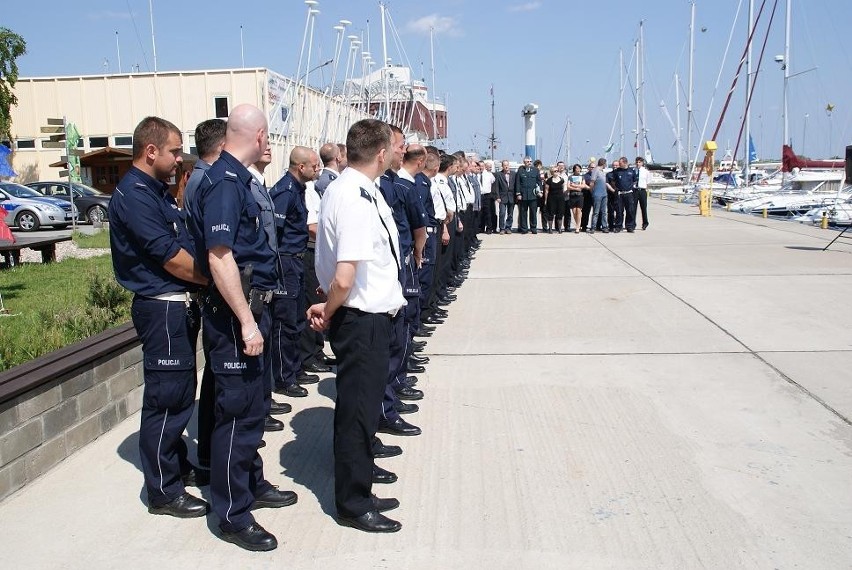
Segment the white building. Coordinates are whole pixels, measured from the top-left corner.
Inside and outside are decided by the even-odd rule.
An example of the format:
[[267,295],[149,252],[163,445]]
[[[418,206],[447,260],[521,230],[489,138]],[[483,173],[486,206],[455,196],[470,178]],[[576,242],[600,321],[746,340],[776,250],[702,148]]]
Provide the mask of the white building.
[[62,166],[57,164],[65,150],[44,148],[51,135],[40,133],[48,118],[64,117],[75,124],[82,137],[78,148],[85,153],[81,161],[83,181],[110,193],[120,177],[129,167],[133,131],[140,119],[153,114],[173,122],[183,132],[184,152],[194,155],[194,130],[197,124],[207,119],[218,117],[225,118],[235,105],[248,102],[265,111],[269,119],[273,161],[266,171],[268,180],[276,181],[286,168],[290,150],[296,144],[318,149],[324,142],[344,142],[349,125],[369,116],[337,97],[331,97],[265,68],[250,68],[84,76],[20,78],[14,88],[19,102],[12,110],[12,167],[18,174],[17,182],[57,179]]

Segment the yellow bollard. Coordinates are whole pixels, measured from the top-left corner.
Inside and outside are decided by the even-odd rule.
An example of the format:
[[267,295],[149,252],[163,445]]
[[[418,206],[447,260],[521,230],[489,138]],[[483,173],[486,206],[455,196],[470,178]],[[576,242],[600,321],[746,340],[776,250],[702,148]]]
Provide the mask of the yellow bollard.
[[768,218],[768,211],[766,207],[764,207],[762,211],[762,216],[764,219]]
[[677,201],[679,202],[677,203],[682,203],[684,199],[683,196],[678,196]]
[[821,229],[828,229],[829,222],[828,217],[826,212],[822,212],[822,218],[820,224]]
[[701,189],[699,192],[699,210],[701,216],[710,216],[710,198],[711,194],[710,190],[706,189]]
[[731,203],[729,202],[727,203],[726,204],[726,209],[729,213],[731,210]]

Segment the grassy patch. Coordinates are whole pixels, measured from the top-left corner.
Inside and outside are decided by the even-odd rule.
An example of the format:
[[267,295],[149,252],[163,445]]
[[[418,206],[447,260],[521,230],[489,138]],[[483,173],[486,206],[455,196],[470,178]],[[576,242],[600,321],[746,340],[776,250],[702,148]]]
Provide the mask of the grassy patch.
[[128,321],[131,296],[115,282],[110,255],[86,259],[68,259],[54,264],[24,264],[0,272],[0,295],[9,314],[0,318],[0,370],[4,370],[98,333],[112,326]]
[[109,237],[109,232],[106,228],[93,234],[86,234],[79,231],[72,232],[72,241],[80,248],[110,248]]

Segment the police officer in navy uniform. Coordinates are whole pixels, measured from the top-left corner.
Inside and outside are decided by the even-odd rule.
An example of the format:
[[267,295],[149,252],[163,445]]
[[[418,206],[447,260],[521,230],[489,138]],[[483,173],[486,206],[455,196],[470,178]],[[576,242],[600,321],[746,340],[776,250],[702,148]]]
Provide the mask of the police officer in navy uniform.
[[[273,251],[277,251],[278,243],[274,212],[274,206],[265,182],[264,171],[271,162],[271,149],[269,145],[259,160],[247,168],[253,177],[250,183],[251,192],[260,209],[260,218],[269,244]],[[278,402],[273,399],[270,403],[270,409],[264,425],[264,432],[282,431],[285,427],[283,422],[272,417],[272,415],[287,413],[293,410],[289,403]],[[268,366],[270,377],[270,385],[272,385],[272,367]],[[260,448],[266,444],[262,441]]]
[[274,205],[279,275],[279,282],[273,297],[272,311],[273,315],[271,357],[275,392],[293,397],[307,397],[308,391],[296,381],[301,365],[299,350],[299,338],[305,326],[305,269],[303,263],[309,237],[308,226],[308,211],[306,205],[306,184],[315,179],[319,170],[319,155],[309,148],[298,146],[291,151],[288,170],[269,192]]
[[431,324],[447,316],[447,312],[432,304],[435,280],[435,271],[440,250],[438,242],[441,225],[437,218],[431,191],[431,178],[437,175],[440,161],[438,149],[434,147],[426,147],[427,155],[424,161],[423,169],[415,175],[415,186],[418,197],[427,215],[426,224],[427,237],[418,277],[420,284],[420,321]]
[[297,501],[296,493],[279,490],[264,478],[262,462],[258,450],[271,401],[271,389],[268,372],[269,353],[267,340],[271,327],[270,302],[277,283],[276,259],[262,225],[260,209],[250,190],[252,175],[247,168],[260,159],[269,144],[266,116],[252,105],[237,105],[229,115],[225,145],[220,157],[207,172],[193,202],[187,205],[193,234],[197,243],[202,265],[212,276],[214,286],[203,295],[204,341],[207,345],[215,378],[215,422],[211,445],[211,493],[213,510],[217,514],[222,538],[248,550],[271,550],[277,547],[277,539],[254,520],[251,509],[290,506]]
[[112,259],[117,281],[133,293],[132,320],[142,343],[144,362],[144,388],[139,439],[140,455],[150,513],[186,518],[205,516],[209,508],[206,502],[186,493],[182,477],[191,470],[182,434],[193,412],[196,389],[196,343],[200,321],[195,292],[209,282],[195,263],[196,250],[186,226],[186,215],[179,210],[165,180],[175,175],[177,165],[181,163],[182,141],[180,130],[172,123],[157,117],[147,117],[140,122],[133,133],[133,165],[119,183],[109,204],[110,236]]
[[[388,376],[378,431],[395,435],[412,436],[421,434],[421,429],[402,419],[397,408],[401,407],[401,399],[422,399],[424,393],[404,384],[408,366],[407,357],[410,353],[409,345],[411,338],[409,331],[415,320],[419,298],[419,282],[417,278],[417,269],[425,243],[425,213],[415,195],[413,177],[401,169],[405,151],[404,135],[399,127],[391,126],[393,141],[390,167],[380,178],[379,187],[385,201],[392,211],[394,224],[398,232],[401,264],[399,279],[407,303],[403,310],[392,319],[392,330]],[[376,481],[391,482],[396,480],[396,475],[377,467],[374,476]]]
[[315,183],[315,190],[321,197],[329,184],[339,176],[341,170],[340,161],[341,151],[338,145],[334,143],[326,143],[320,147],[319,153],[319,157],[323,163],[323,167]]
[[386,124],[373,118],[355,122],[348,132],[347,143],[349,166],[326,190],[321,207],[317,235],[316,263],[317,275],[328,300],[308,308],[308,320],[315,330],[328,330],[332,348],[338,359],[336,382],[337,392],[334,422],[334,448],[335,500],[339,524],[370,532],[396,532],[402,525],[380,513],[400,506],[396,499],[379,499],[372,495],[373,439],[378,423],[389,362],[391,319],[406,304],[398,278],[401,266],[398,237],[392,213],[374,182],[390,163],[392,134]]

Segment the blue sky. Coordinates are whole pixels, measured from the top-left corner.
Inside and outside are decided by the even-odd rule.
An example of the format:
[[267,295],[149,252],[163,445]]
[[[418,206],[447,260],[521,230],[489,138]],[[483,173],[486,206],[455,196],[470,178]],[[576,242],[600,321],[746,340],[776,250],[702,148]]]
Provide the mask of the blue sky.
[[[431,84],[429,26],[435,29],[436,94],[448,101],[450,120],[449,149],[486,151],[491,128],[490,86],[494,85],[498,158],[519,159],[524,147],[521,108],[528,103],[538,103],[538,155],[547,162],[566,158],[570,142],[570,161],[599,156],[609,141],[619,102],[619,48],[630,68],[640,20],[644,21],[645,57],[645,123],[655,160],[673,160],[675,136],[660,102],[675,123],[675,72],[680,74],[682,140],[686,144],[686,101],[690,2],[686,0],[583,2],[548,0],[434,0],[427,2],[387,0],[386,5],[405,54],[389,39],[388,55],[395,63],[407,63]],[[245,66],[267,67],[286,75],[295,76],[307,10],[302,0],[183,1],[153,0],[158,70],[240,67],[240,24],[243,28]],[[6,0],[0,23],[25,37],[29,52],[19,60],[21,76],[78,75],[118,71],[116,39],[118,33],[123,72],[137,63],[142,71],[153,70],[148,0],[41,0],[34,2]],[[852,49],[841,35],[852,18],[852,2],[845,0],[794,0],[791,64],[789,95],[790,136],[797,152],[820,157],[843,153],[844,145],[852,143]],[[743,2],[725,67],[721,65],[740,0],[696,0],[694,145],[710,109],[707,138],[715,126],[745,42],[748,0]],[[752,132],[760,157],[779,157],[782,135],[782,72],[773,59],[784,47],[784,0],[779,0],[752,103]],[[342,18],[353,22],[346,34],[369,35],[373,57],[381,53],[381,21],[378,0],[319,0],[311,66],[332,58],[336,37],[333,27]],[[741,79],[718,138],[719,149],[734,148],[745,99],[745,80]],[[632,131],[636,125],[632,91],[625,91],[625,155],[635,155]],[[774,0],[768,0],[755,41],[754,58],[756,62]],[[330,80],[330,66],[311,76],[317,87]],[[711,110],[711,97],[721,68],[721,79]],[[615,128],[615,153],[619,150],[619,128]],[[69,30],[78,30],[71,42],[65,38]],[[836,106],[831,115],[824,110],[828,102]]]

